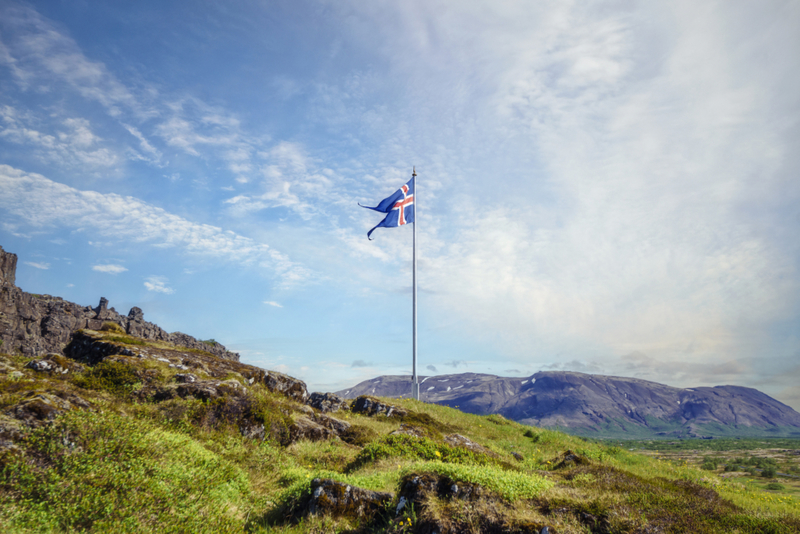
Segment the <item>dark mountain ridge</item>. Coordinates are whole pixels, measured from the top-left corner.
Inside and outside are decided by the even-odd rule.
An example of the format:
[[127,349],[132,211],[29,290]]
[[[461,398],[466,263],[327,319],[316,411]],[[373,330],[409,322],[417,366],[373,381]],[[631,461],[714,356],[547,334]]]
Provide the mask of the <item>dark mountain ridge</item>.
[[[563,429],[575,434],[599,437],[643,438],[760,436],[800,436],[800,414],[788,406],[753,388],[729,385],[710,387],[678,388],[641,379],[558,371],[542,371],[525,378],[516,378],[470,373],[421,377],[421,400],[456,407],[465,412],[483,415],[494,413],[528,425]],[[364,394],[391,397],[409,396],[411,378],[407,376],[381,376],[337,393],[351,399]]]

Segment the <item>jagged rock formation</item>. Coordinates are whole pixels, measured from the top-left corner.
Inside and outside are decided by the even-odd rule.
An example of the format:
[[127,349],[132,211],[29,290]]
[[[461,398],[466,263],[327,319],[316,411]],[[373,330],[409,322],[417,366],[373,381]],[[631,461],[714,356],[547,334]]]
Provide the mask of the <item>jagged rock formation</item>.
[[191,336],[179,332],[168,333],[155,324],[145,321],[142,310],[134,306],[126,316],[118,313],[113,307],[109,308],[107,299],[101,298],[97,307],[82,306],[50,295],[36,295],[25,292],[15,285],[16,255],[5,251],[0,246],[0,342],[0,351],[9,353],[16,352],[32,357],[50,353],[62,353],[65,346],[69,343],[74,332],[81,329],[100,330],[104,323],[110,322],[118,325],[129,335],[148,340],[163,341],[189,348],[203,350],[224,358],[238,361],[240,355],[229,351],[220,343],[200,341]]
[[[526,378],[513,378],[471,373],[421,377],[421,400],[456,407],[465,412],[484,415],[495,413],[525,424],[562,429],[582,435],[608,437],[800,436],[800,413],[755,389],[736,386],[699,387],[682,389],[640,379],[593,375],[570,372],[540,372]],[[352,399],[364,395],[391,397],[409,396],[410,376],[381,376],[337,393],[343,397]]]

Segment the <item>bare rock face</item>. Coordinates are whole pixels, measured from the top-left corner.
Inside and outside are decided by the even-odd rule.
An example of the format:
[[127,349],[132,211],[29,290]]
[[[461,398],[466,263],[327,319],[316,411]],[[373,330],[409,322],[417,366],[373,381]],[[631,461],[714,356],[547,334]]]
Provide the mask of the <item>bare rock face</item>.
[[69,343],[74,332],[81,329],[100,330],[106,322],[117,324],[128,335],[152,341],[163,341],[188,348],[206,351],[221,358],[238,361],[240,355],[229,351],[219,343],[201,341],[180,332],[168,333],[156,325],[145,320],[141,308],[133,307],[126,317],[108,306],[108,300],[101,297],[98,307],[81,306],[57,297],[27,293],[15,286],[15,271],[17,263],[17,255],[5,252],[0,246],[0,342],[0,352],[18,352],[27,356],[34,357],[49,353],[63,353],[64,347]]
[[340,410],[349,410],[350,408],[349,402],[334,393],[326,393],[314,392],[309,397],[307,404],[313,408],[325,413],[332,412],[336,412]]
[[397,417],[402,417],[407,415],[406,411],[391,405],[386,404],[373,397],[367,396],[359,396],[353,403],[351,410],[355,413],[360,413],[372,416],[381,415],[388,417],[396,416]]
[[17,260],[18,259],[16,254],[6,253],[0,245],[0,287],[8,285],[7,286],[15,287],[15,275]]
[[337,517],[344,517],[359,518],[369,520],[384,510],[386,504],[393,499],[392,493],[376,492],[349,485],[329,479],[314,479],[311,484],[312,492],[305,509],[307,514],[322,514]]

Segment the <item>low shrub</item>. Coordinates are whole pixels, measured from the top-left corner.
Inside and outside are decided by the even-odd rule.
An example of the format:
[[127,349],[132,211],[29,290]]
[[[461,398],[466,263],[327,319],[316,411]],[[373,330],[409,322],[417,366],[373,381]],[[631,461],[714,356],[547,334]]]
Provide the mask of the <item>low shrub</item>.
[[237,517],[236,507],[244,505],[250,490],[246,475],[240,469],[208,450],[186,435],[169,432],[142,421],[108,412],[73,411],[64,415],[53,424],[34,431],[22,444],[28,455],[7,456],[0,476],[0,483],[7,491],[0,494],[0,521],[13,531],[66,532],[226,532],[240,530],[241,518]]
[[475,453],[462,447],[453,447],[424,437],[420,438],[403,434],[395,434],[386,436],[379,440],[368,443],[348,467],[347,471],[352,471],[362,466],[384,458],[401,457],[422,460],[440,461],[444,463],[452,463],[484,465],[496,462],[485,454]]
[[72,381],[78,386],[86,389],[99,390],[104,390],[114,394],[123,394],[131,392],[137,384],[141,383],[133,367],[117,361],[104,361],[76,376]]

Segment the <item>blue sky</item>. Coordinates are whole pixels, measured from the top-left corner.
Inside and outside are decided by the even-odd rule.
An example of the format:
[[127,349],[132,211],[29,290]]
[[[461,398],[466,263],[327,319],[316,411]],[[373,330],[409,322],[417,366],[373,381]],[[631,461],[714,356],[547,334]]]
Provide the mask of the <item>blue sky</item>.
[[471,371],[518,377],[553,368],[638,377],[678,386],[734,384],[756,387],[800,409],[800,124],[800,3],[792,1],[618,2],[331,1],[153,2],[14,2],[0,1],[0,246],[19,255],[18,285],[29,292],[53,294],[92,307],[104,296],[121,313],[139,305],[148,321],[204,339],[215,338],[242,355],[243,361],[300,377],[314,390],[338,390],[380,374],[411,373],[411,228],[377,230],[371,243],[365,234],[381,217],[356,203],[374,205],[408,180],[413,166],[418,170],[420,374]]

